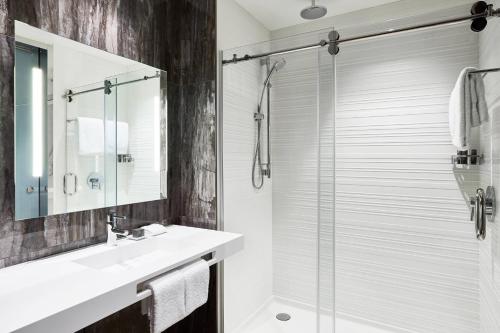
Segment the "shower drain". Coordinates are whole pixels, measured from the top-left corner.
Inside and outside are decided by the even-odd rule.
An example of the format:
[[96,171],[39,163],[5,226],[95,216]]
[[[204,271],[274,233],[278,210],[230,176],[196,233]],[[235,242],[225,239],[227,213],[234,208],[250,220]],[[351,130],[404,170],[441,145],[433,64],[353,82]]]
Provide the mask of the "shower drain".
[[281,321],[287,321],[291,319],[291,316],[289,314],[285,313],[280,313],[276,315],[276,318]]

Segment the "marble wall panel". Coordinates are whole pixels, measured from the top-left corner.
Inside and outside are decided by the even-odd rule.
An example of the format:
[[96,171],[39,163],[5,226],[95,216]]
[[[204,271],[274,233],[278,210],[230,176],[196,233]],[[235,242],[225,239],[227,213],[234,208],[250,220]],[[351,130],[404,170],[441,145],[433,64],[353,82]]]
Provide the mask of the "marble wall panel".
[[[0,268],[106,241],[106,215],[109,209],[100,209],[14,222],[14,97],[13,90],[14,56],[14,21],[18,20],[42,29],[168,71],[167,94],[168,99],[168,169],[167,173],[168,199],[116,207],[118,213],[130,216],[127,227],[133,228],[152,221],[159,221],[164,224],[179,224],[216,229],[215,118],[215,79],[216,75],[215,0],[0,0],[0,264]],[[211,274],[210,300],[206,305],[167,332],[189,332],[216,332],[216,275],[213,267]],[[147,319],[143,318],[135,305],[86,328],[83,332],[148,332]]]

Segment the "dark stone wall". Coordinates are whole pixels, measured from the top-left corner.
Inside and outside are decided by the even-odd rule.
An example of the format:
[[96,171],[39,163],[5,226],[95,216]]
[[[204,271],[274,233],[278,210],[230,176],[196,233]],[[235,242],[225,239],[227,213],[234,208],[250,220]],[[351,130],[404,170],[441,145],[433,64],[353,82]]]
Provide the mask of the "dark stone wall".
[[[18,20],[70,39],[165,70],[168,74],[168,199],[118,207],[118,211],[130,217],[131,227],[149,221],[159,221],[164,224],[180,224],[215,229],[216,225],[215,81],[216,75],[216,0],[0,0],[0,264],[0,268],[105,241],[106,237],[105,221],[107,209],[99,209],[21,221],[14,221],[14,89],[13,84],[14,62],[14,21]],[[148,332],[147,319],[141,316],[135,305],[84,330],[90,332]],[[213,268],[210,302],[168,332],[216,332],[215,272]],[[134,330],[129,330],[126,318],[137,319]]]

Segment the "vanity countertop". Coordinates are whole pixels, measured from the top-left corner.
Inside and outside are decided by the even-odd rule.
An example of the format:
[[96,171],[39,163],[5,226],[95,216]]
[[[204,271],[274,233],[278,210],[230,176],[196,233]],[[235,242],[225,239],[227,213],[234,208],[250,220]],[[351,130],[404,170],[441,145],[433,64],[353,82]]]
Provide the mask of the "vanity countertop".
[[122,240],[114,247],[105,244],[101,244],[70,252],[5,268],[0,270],[0,332],[73,332],[84,327],[141,300],[138,290],[143,282],[197,259],[206,254],[213,253],[214,261],[221,261],[243,248],[243,236],[232,233],[180,226],[169,226],[167,233],[140,241]]

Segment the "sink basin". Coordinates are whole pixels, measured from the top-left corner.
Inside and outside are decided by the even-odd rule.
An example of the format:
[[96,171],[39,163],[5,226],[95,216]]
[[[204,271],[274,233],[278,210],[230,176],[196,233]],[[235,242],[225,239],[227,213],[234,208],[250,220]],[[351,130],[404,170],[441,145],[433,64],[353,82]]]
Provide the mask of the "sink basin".
[[112,247],[108,250],[104,252],[91,255],[78,259],[74,260],[75,263],[94,269],[96,269],[113,272],[114,271],[122,271],[135,268],[155,262],[166,259],[172,256],[171,252],[161,247],[161,244],[154,238],[137,241],[129,241],[125,240],[120,243],[116,247]]
[[0,270],[0,310],[2,322],[0,332],[38,333],[43,332],[59,333],[76,332],[103,318],[119,311],[147,297],[143,292],[137,292],[144,282],[162,275],[211,253],[213,257],[207,262],[211,265],[220,262],[243,248],[243,236],[226,232],[172,225],[168,227],[167,233],[138,241],[126,239],[118,241],[117,247],[103,243],[32,262],[12,266]]

